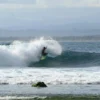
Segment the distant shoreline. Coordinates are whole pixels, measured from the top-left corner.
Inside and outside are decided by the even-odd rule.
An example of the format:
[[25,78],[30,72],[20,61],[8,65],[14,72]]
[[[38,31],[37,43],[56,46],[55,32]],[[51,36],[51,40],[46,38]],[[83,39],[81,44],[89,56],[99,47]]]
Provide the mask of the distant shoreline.
[[[60,37],[62,36],[56,37],[57,36],[50,37],[58,41],[62,41],[63,43],[63,41],[68,42],[100,42],[100,35],[95,35],[93,36],[64,36]],[[39,37],[0,37],[0,42],[7,42],[5,41],[11,42],[15,40],[26,41],[33,40],[37,38],[41,38]],[[44,37],[47,38],[49,37]]]

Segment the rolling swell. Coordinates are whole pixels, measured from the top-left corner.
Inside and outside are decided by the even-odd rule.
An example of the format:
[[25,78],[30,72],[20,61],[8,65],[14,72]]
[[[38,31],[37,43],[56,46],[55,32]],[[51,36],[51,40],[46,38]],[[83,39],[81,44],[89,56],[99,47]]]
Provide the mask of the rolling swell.
[[100,65],[100,53],[94,53],[86,52],[82,52],[68,51],[64,51],[62,54],[54,58],[50,57],[46,57],[48,58],[46,59],[45,60],[34,63],[30,63],[29,66],[44,67],[62,67],[60,66],[65,67],[80,67],[80,66],[84,67],[95,66]]

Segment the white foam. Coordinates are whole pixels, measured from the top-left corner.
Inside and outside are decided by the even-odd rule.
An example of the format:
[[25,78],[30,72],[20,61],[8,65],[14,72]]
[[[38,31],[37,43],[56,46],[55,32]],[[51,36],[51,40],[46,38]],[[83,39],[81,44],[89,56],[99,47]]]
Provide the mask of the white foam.
[[21,84],[19,83],[27,84],[36,83],[34,82],[42,81],[46,83],[47,84],[85,84],[89,83],[93,84],[96,83],[100,83],[100,69],[99,67],[97,68],[92,68],[94,69],[90,68],[62,68],[64,69],[60,68],[23,68],[25,69],[19,68],[15,68],[14,70],[14,68],[7,70],[9,69],[0,69],[0,83],[3,84],[1,83],[16,84]]
[[0,100],[16,100],[14,99],[21,100],[19,99],[26,100],[33,99],[34,100],[34,98],[43,99],[47,98],[45,97],[47,96],[34,96],[30,97],[29,95],[29,97],[21,96],[7,96],[3,97],[0,97]]
[[42,50],[44,46],[47,47],[47,51],[49,54],[49,56],[56,56],[61,54],[62,50],[61,46],[60,45],[57,41],[50,38],[51,39],[46,39],[42,37],[41,38],[29,41],[30,42],[15,41],[10,45],[9,46],[5,45],[0,45],[0,66],[27,66],[28,63],[33,62],[39,61],[41,53]]

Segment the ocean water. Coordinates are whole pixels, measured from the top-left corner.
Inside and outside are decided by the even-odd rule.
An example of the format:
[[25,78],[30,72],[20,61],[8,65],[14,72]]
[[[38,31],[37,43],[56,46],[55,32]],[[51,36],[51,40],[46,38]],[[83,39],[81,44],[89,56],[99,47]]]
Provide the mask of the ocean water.
[[[100,84],[100,42],[64,42],[66,41],[62,42],[58,41],[51,38],[45,38],[41,37],[33,40],[25,41],[21,41],[16,40],[9,43],[5,42],[0,42],[0,84],[31,84],[39,81],[43,81],[47,84],[55,85],[78,84]],[[45,46],[46,46],[48,55],[46,59],[44,60],[40,60],[42,48]]]

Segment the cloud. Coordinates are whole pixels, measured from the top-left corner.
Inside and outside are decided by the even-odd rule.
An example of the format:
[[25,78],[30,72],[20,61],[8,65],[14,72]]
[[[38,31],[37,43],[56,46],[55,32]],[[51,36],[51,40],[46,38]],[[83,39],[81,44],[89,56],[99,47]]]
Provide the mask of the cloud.
[[[47,4],[46,4],[45,0],[0,0],[0,8],[6,9],[19,9],[23,8],[28,9],[41,8],[47,8]],[[0,9],[0,10],[1,10],[2,9]]]
[[31,4],[34,3],[32,4],[36,3],[36,0],[0,0],[0,3],[3,4]]
[[[100,0],[43,0],[44,3],[49,7],[93,7],[91,6],[95,7],[100,6]],[[41,0],[37,0],[39,1]]]
[[[32,8],[52,8],[67,7],[100,7],[100,0],[0,0],[0,5],[1,3],[0,7],[3,7],[3,5],[5,9],[5,7],[8,8],[10,7],[11,8],[29,8],[27,7]],[[5,5],[7,6],[4,6]],[[14,7],[15,6],[17,7]]]
[[10,10],[8,9],[12,10],[19,9],[28,9],[32,10],[45,8],[49,9],[54,8],[66,8],[64,9],[68,8],[81,7],[100,7],[100,0],[0,0],[0,12],[3,8],[4,9]]
[[4,9],[8,9],[6,10],[12,9],[12,10],[16,9],[27,8],[25,9],[29,8],[27,9],[32,8],[33,8],[33,5],[31,4],[0,4],[0,8],[3,8],[1,9],[0,10],[0,11]]

